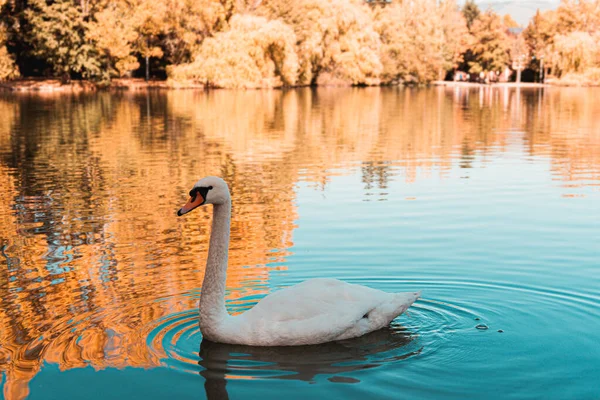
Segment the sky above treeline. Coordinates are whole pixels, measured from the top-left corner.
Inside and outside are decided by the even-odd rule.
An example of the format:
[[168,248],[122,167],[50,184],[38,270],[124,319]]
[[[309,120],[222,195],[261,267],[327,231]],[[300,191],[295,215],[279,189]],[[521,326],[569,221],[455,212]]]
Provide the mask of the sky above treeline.
[[[490,7],[499,14],[510,14],[516,22],[520,24],[524,27],[528,24],[529,20],[535,15],[537,8],[543,11],[551,9],[557,8],[560,3],[560,0],[532,0],[528,1],[518,0],[476,0],[476,2],[481,9],[485,10]],[[459,3],[464,4],[464,0]]]

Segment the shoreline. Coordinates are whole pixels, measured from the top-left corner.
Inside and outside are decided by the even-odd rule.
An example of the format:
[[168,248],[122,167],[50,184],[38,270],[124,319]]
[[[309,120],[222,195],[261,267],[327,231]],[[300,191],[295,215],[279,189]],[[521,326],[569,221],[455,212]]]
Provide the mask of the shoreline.
[[146,81],[142,78],[122,79],[116,79],[112,80],[110,85],[104,87],[86,80],[74,80],[68,83],[62,83],[60,79],[50,78],[24,78],[4,82],[0,82],[0,91],[22,92],[27,93],[31,92],[40,93],[91,92],[105,90],[136,90],[159,89],[172,89],[173,87],[165,80],[154,80]]
[[489,84],[482,83],[468,82],[442,81],[435,81],[432,83],[434,86],[457,87],[493,87],[516,88],[540,88],[553,87],[557,85],[547,84],[549,83],[541,84],[543,83],[525,82],[518,83],[514,82],[501,82]]
[[[64,84],[59,79],[47,78],[24,78],[10,81],[0,82],[0,91],[5,91],[25,93],[71,93],[88,92],[108,90],[109,91],[132,91],[154,89],[183,90],[189,89],[198,90],[211,90],[202,85],[172,83],[166,80],[154,80],[146,81],[142,78],[134,78],[116,79],[112,80],[110,85],[103,87],[86,80],[74,81]],[[560,87],[593,87],[593,85],[565,85],[558,81],[543,84],[539,83],[526,82],[522,82],[518,84],[514,82],[507,82],[487,84],[483,83],[446,81],[432,81],[428,86],[438,86],[452,88],[483,88],[487,87],[498,88],[537,88]],[[270,88],[273,89],[282,89],[280,88]]]

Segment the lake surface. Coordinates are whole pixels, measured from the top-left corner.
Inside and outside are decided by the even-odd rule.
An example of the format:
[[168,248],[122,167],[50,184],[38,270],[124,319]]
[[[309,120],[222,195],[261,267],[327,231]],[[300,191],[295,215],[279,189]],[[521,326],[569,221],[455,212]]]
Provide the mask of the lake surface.
[[[118,94],[48,95],[0,94],[0,382],[4,399],[130,398],[151,399],[278,399],[283,398],[406,399],[600,399],[600,101],[600,89],[464,89],[340,88],[284,91],[180,91]],[[333,277],[387,291],[422,291],[422,298],[388,328],[355,340],[297,348],[254,348],[202,342],[196,318],[210,231],[211,210],[205,207],[179,219],[175,215],[194,183],[205,175],[220,175],[230,183],[233,202],[232,229],[226,299],[231,314],[247,310],[269,293],[312,277]]]

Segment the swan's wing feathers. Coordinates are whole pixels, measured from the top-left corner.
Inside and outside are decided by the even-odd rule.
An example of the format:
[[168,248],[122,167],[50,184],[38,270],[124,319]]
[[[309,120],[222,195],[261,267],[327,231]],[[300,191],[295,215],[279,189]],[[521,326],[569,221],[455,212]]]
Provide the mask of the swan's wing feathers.
[[355,325],[358,321],[384,301],[389,300],[390,294],[363,286],[346,283],[338,280],[320,278],[305,281],[297,285],[280,290],[264,298],[252,309],[247,312],[247,318],[253,322],[255,334],[264,334],[268,331],[277,332],[279,336],[293,338],[300,342],[308,342],[319,336],[324,341],[331,340]]
[[384,300],[387,294],[381,291],[358,285],[351,284],[334,279],[317,278],[308,280],[296,285],[277,291],[262,299],[254,308],[267,310],[272,320],[284,321],[289,320],[304,320],[313,318],[318,315],[323,314],[331,316],[338,313],[356,315],[357,319],[361,317],[366,313]]

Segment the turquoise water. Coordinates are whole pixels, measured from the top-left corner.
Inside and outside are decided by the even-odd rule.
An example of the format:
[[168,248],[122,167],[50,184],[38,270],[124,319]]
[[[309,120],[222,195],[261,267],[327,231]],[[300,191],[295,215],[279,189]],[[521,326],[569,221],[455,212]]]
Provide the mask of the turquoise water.
[[[59,96],[0,95],[0,237],[3,255],[0,259],[0,368],[5,399],[140,398],[278,399],[282,397],[447,399],[490,398],[598,399],[600,395],[600,114],[599,89],[479,90],[370,88],[254,92],[164,92]],[[222,175],[231,185],[233,201],[232,237],[226,299],[230,313],[243,312],[268,293],[313,277],[333,277],[391,292],[422,290],[422,298],[386,329],[353,340],[296,348],[255,348],[202,342],[196,318],[210,224],[210,210],[199,210],[183,218],[174,217],[195,180],[207,174]]]

